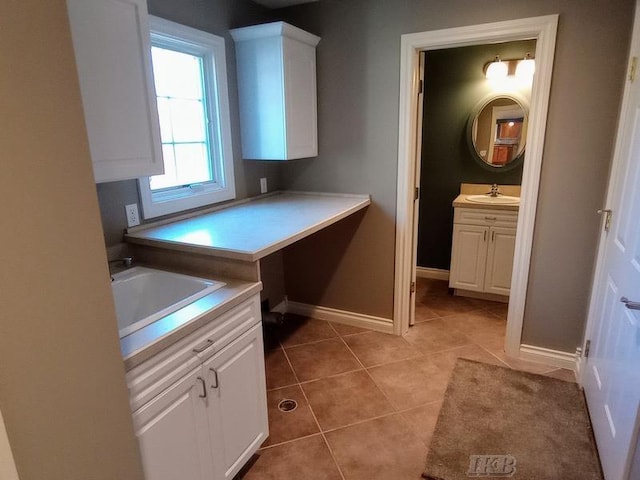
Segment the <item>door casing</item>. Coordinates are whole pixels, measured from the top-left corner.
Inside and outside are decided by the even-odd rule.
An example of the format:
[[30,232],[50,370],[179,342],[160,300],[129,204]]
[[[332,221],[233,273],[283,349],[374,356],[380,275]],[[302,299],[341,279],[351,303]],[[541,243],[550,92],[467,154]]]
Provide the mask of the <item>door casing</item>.
[[521,338],[536,211],[555,47],[558,18],[558,14],[401,35],[399,130],[396,218],[396,239],[394,293],[394,332],[400,336],[408,330],[411,305],[410,284],[414,267],[412,263],[414,244],[414,187],[418,173],[416,164],[417,138],[416,132],[417,110],[415,99],[418,94],[420,77],[419,56],[422,51],[531,39],[536,39],[536,73],[533,81],[527,136],[527,157],[524,167],[521,194],[521,202],[517,227],[515,254],[505,344],[505,350],[509,355],[530,360],[542,360],[560,367],[576,368],[572,356],[552,355],[537,352],[530,347],[521,348]]

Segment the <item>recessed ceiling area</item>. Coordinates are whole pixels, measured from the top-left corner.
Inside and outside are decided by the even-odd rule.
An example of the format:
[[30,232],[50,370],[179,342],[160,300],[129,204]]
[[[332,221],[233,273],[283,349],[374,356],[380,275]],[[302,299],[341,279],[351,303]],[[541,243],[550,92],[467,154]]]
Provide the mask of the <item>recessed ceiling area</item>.
[[319,1],[320,0],[252,0],[256,3],[262,5],[271,9],[276,9],[290,6]]

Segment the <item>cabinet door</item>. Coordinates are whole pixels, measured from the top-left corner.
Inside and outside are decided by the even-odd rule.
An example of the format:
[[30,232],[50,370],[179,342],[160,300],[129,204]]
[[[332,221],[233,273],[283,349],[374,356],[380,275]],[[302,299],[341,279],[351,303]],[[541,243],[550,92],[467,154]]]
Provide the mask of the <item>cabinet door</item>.
[[484,226],[454,224],[453,233],[452,255],[450,273],[450,287],[473,291],[483,291],[485,272],[485,266],[487,255],[487,240],[489,228]]
[[268,436],[268,427],[262,327],[258,324],[205,363],[203,367],[206,374],[209,391],[209,401],[208,414],[213,447],[214,461],[217,469],[216,478],[228,480],[232,479]]
[[151,66],[147,7],[145,0],[67,0],[68,10],[90,149],[96,183],[127,179],[162,173],[164,168],[162,160],[158,118]]
[[204,396],[207,392],[202,375],[202,370],[200,366],[133,413],[134,425],[140,448],[146,480],[174,480],[178,479],[201,480],[212,480],[214,473],[206,409],[207,405]]
[[313,157],[318,155],[317,136],[317,116],[316,69],[315,48],[299,41],[284,37],[283,44],[284,89],[286,114],[286,159],[293,159]]
[[489,239],[488,254],[486,266],[485,283],[485,292],[492,293],[509,296],[510,292],[515,246],[516,229],[499,227],[491,227],[489,233]]

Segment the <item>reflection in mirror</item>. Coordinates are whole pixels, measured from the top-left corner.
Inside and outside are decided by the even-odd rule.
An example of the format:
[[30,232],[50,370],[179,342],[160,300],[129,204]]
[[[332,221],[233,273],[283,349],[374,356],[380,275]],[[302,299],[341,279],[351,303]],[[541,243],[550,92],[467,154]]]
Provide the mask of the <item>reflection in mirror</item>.
[[512,97],[499,96],[493,98],[482,106],[475,114],[472,120],[471,141],[475,154],[487,165],[493,167],[504,167],[522,156],[525,148],[527,121],[527,114],[524,106]]

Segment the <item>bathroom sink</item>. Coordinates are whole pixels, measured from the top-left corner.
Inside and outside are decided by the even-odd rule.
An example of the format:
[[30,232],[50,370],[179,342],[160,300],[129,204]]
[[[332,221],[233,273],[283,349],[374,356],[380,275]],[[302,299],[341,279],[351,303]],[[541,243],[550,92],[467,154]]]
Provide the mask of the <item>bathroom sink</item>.
[[221,282],[144,267],[133,267],[112,276],[112,289],[116,310],[120,339],[192,303],[225,285]]
[[483,195],[468,195],[466,198],[467,201],[474,203],[494,205],[519,205],[520,201],[519,197],[508,196],[504,195],[500,195],[496,197],[492,197],[489,195],[485,194]]

